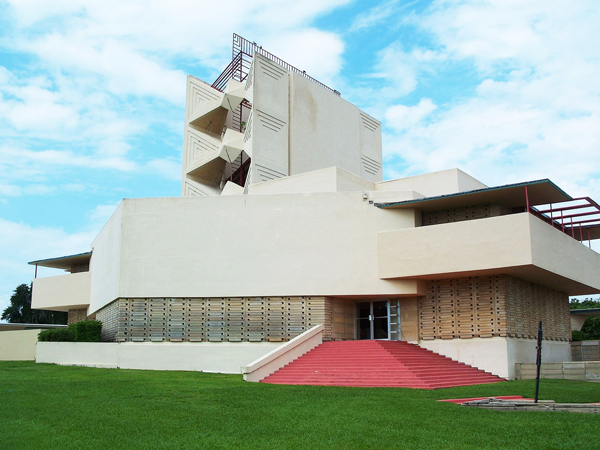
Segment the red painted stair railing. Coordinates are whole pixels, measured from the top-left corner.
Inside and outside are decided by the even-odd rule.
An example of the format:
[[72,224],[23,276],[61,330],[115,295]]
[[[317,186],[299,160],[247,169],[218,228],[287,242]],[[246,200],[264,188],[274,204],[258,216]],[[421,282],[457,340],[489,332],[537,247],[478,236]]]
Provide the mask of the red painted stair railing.
[[367,341],[345,341],[325,342],[298,358],[261,381],[262,383],[300,385],[357,386],[365,387],[402,387],[430,389],[500,382],[504,379],[465,364],[457,362],[416,345],[405,342],[369,340]]

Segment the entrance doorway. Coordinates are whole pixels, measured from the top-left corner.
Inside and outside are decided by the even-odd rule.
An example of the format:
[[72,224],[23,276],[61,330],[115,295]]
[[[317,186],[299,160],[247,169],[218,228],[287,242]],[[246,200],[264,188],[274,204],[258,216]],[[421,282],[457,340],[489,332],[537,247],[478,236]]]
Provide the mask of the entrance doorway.
[[401,340],[400,327],[400,303],[398,299],[390,300],[366,301],[356,303],[356,339],[361,340],[376,339],[397,340]]

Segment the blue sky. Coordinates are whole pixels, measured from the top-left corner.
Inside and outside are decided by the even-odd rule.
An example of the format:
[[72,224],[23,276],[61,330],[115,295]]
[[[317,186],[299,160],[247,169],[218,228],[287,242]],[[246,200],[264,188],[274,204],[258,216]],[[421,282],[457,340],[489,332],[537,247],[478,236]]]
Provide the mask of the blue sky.
[[187,73],[211,82],[230,60],[232,33],[238,33],[341,92],[342,96],[382,121],[386,179],[458,167],[491,186],[548,177],[572,195],[600,197],[600,2],[592,1],[463,0],[427,1],[274,0],[214,2],[183,0],[160,1],[108,0],[0,0],[0,310],[5,309],[13,289],[34,277],[28,261],[85,251],[122,197],[179,196],[185,83]]

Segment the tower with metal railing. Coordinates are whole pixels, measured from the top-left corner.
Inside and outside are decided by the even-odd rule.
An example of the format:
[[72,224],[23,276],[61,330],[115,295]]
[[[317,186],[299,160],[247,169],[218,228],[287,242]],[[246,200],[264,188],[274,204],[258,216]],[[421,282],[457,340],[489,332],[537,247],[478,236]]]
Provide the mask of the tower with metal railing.
[[335,166],[371,181],[382,181],[381,126],[379,122],[342,98],[339,92],[325,85],[265,50],[256,44],[234,34],[233,41],[232,61],[211,85],[192,76],[188,77],[187,88],[182,183],[182,196],[219,195],[223,193],[247,193],[251,184]]

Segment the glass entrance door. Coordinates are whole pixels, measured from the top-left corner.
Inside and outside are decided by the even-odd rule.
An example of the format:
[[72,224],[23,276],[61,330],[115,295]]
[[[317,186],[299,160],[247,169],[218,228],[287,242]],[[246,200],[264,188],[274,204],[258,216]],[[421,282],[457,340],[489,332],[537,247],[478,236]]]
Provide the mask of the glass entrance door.
[[358,302],[356,305],[357,317],[356,315],[357,329],[357,339],[389,339],[389,315],[388,300],[384,301],[378,301]]

